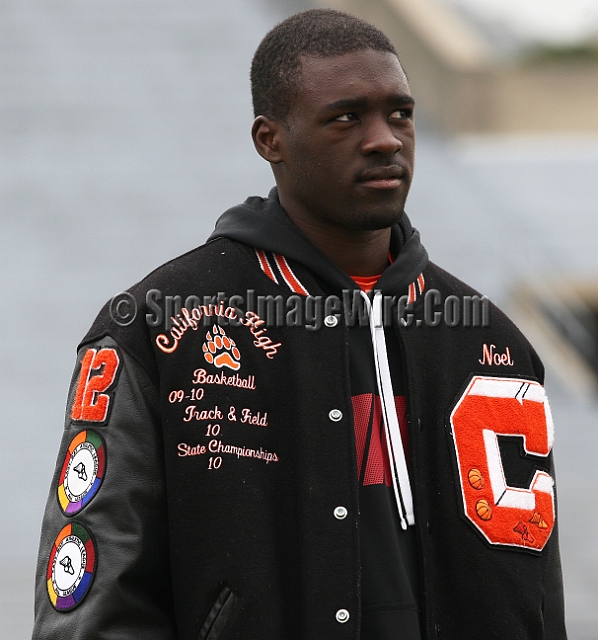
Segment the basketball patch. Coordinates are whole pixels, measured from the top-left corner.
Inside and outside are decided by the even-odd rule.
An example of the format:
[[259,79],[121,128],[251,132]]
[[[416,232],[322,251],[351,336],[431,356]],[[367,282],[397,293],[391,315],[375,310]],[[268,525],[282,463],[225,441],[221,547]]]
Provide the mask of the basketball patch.
[[55,609],[62,612],[72,610],[81,602],[89,590],[94,576],[96,565],[96,549],[90,533],[81,524],[74,522],[65,526],[58,535],[52,547],[48,563],[47,574],[47,589],[50,600]]
[[64,514],[68,516],[76,514],[88,504],[97,493],[103,480],[106,466],[106,450],[102,438],[95,432],[91,430],[85,430],[76,435],[69,444],[61,472],[57,489],[58,502]]
[[517,436],[523,440],[523,456],[538,456],[545,459],[551,451],[554,437],[553,421],[544,389],[538,382],[523,379],[474,376],[454,407],[450,417],[450,422],[455,448],[465,516],[482,534],[490,544],[524,548],[539,551],[543,549],[554,527],[555,517],[554,480],[547,472],[534,466],[533,476],[527,487],[508,486],[498,438],[502,436]]

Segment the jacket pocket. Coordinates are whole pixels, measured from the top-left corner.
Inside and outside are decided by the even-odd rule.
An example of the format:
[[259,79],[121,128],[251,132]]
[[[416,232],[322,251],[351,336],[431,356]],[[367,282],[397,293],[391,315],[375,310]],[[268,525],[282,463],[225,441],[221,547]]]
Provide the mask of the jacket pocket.
[[237,598],[230,588],[224,586],[205,619],[198,635],[198,640],[218,640],[235,606]]

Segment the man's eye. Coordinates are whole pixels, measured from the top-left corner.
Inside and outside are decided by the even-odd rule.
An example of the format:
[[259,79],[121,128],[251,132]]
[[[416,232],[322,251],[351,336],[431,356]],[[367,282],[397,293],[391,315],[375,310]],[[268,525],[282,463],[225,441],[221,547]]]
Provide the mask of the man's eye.
[[356,119],[356,115],[352,113],[345,113],[335,118],[335,121],[342,122],[351,122],[355,120]]
[[405,108],[403,109],[398,109],[393,112],[390,116],[391,119],[402,119],[400,120],[409,119],[412,117],[413,111],[411,108]]

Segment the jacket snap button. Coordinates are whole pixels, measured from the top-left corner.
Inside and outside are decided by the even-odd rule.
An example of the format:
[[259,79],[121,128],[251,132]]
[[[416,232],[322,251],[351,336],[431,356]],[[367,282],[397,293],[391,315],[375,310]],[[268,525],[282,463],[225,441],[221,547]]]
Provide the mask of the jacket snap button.
[[343,416],[342,412],[338,409],[334,409],[329,412],[329,417],[331,421],[337,422],[341,420]]
[[346,508],[342,506],[339,506],[334,509],[334,515],[338,520],[342,520],[345,519],[348,514],[348,512]]
[[326,326],[331,328],[337,326],[338,322],[338,318],[333,315],[329,315],[325,317],[324,322]]
[[350,616],[349,612],[345,609],[339,609],[336,613],[336,620],[340,623],[344,623],[348,621]]

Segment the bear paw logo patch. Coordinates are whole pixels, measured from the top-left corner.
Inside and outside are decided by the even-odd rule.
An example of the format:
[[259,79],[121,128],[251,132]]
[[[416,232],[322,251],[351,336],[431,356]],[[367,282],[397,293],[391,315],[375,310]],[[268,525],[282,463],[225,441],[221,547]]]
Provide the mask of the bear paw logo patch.
[[220,368],[226,367],[235,371],[239,370],[241,366],[240,362],[241,356],[235,342],[227,336],[224,330],[217,325],[213,325],[212,336],[209,331],[206,334],[206,340],[202,347],[205,359],[208,363]]

